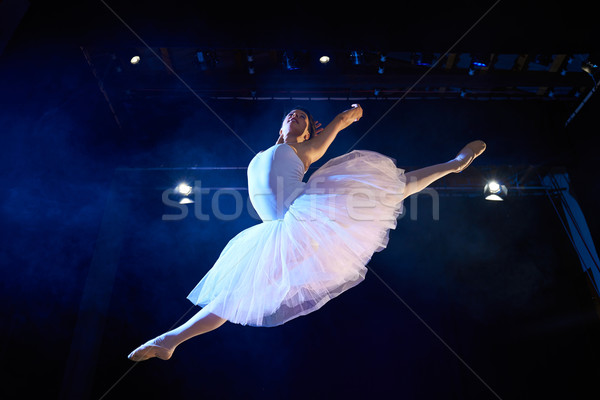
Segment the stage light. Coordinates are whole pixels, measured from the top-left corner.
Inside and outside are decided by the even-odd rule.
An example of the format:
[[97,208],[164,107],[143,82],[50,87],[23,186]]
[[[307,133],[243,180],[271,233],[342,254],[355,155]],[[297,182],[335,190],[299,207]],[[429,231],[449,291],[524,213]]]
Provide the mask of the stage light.
[[357,51],[353,51],[351,54],[352,63],[355,65],[361,65],[363,62],[363,54]]
[[197,59],[200,64],[202,70],[204,71],[208,69],[206,53],[200,51],[195,55],[197,55]]
[[584,62],[582,65],[581,69],[585,72],[591,75],[596,71],[597,71],[598,66],[588,60],[589,61]]
[[174,192],[179,202],[179,204],[189,204],[194,203],[194,201],[188,197],[193,192],[193,188],[185,182],[181,182],[183,183],[179,183],[174,189]]
[[181,183],[176,187],[176,191],[181,194],[185,196],[186,196],[192,193],[192,187],[190,186],[186,183]]
[[582,64],[581,69],[589,75],[592,79],[594,83],[594,85],[596,85],[598,70],[598,65],[594,62],[592,60],[588,59]]
[[325,55],[319,58],[319,60],[321,64],[325,64],[329,63],[330,59],[331,58]]
[[248,72],[251,76],[252,75],[255,73],[254,62],[254,58],[252,54],[248,54],[247,56],[248,68]]
[[412,62],[417,65],[422,66],[432,66],[434,62],[435,57],[433,53],[413,53],[412,58]]
[[138,56],[133,56],[130,61],[130,63],[134,65],[139,63],[140,61],[140,57]]
[[198,51],[196,54],[197,60],[200,65],[201,71],[205,71],[211,68],[215,68],[219,62],[217,56],[214,52],[210,51]]
[[499,183],[495,181],[490,181],[485,185],[484,190],[485,199],[492,201],[503,201],[505,196],[506,196],[508,191],[506,186]]
[[387,56],[386,55],[382,53],[379,58],[380,63],[378,67],[378,74],[384,74],[385,70],[385,65],[387,58]]
[[298,61],[293,52],[284,52],[283,56],[284,64],[286,68],[286,69],[291,71],[300,69],[300,67]]
[[484,56],[478,55],[471,55],[471,59],[468,72],[470,76],[473,76],[477,70],[479,70],[488,66],[488,64]]

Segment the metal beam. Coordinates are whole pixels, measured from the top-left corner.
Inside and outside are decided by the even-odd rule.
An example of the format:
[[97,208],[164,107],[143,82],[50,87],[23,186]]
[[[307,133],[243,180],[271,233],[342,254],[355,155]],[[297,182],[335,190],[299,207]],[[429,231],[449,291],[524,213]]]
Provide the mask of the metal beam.
[[[373,75],[348,73],[344,74],[325,74],[279,71],[271,71],[264,74],[259,70],[252,76],[240,73],[216,72],[205,74],[200,71],[181,75],[189,86],[200,91],[221,91],[245,89],[260,89],[266,91],[282,91],[299,90],[316,92],[342,90],[371,90],[375,88],[382,90],[402,90],[412,86],[424,71],[412,73],[387,73],[383,75],[371,74]],[[548,72],[528,71],[517,73],[509,71],[490,71],[485,74],[471,76],[459,71],[432,71],[420,83],[416,88],[431,87],[451,87],[481,89],[495,89],[525,87],[590,87],[589,77],[584,73],[568,73],[564,76]],[[126,79],[127,84],[121,89],[167,91],[176,89],[180,86],[172,79],[166,79],[156,76],[149,80],[141,76],[135,79]],[[105,83],[110,84],[110,79]]]

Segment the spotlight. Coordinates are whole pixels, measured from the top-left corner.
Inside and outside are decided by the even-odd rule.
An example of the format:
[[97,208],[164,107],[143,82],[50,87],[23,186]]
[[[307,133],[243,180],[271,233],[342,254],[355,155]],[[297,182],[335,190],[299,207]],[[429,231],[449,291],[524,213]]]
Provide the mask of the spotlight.
[[178,199],[180,204],[188,204],[193,203],[195,202],[188,197],[193,192],[193,188],[191,186],[184,182],[182,182],[175,187],[174,191],[177,196]]
[[567,74],[569,65],[571,65],[572,64],[574,59],[573,56],[568,56],[560,71],[560,75],[563,76],[564,76]]
[[379,55],[379,59],[378,74],[382,75],[385,71],[385,66],[387,59],[387,55],[383,53],[380,53]]
[[488,62],[487,62],[485,57],[481,55],[471,55],[471,60],[468,72],[470,76],[474,75],[476,70],[479,70],[488,67]]
[[596,84],[597,77],[598,71],[598,65],[593,62],[589,59],[583,63],[581,67],[581,69],[585,72],[591,77],[594,82],[595,86]]
[[495,181],[489,181],[485,186],[484,191],[485,199],[492,201],[503,201],[506,196],[508,191],[506,186],[499,183]]
[[286,69],[291,71],[300,69],[300,67],[296,56],[291,52],[286,52],[283,54],[284,64],[286,68]]
[[254,62],[254,58],[252,54],[248,54],[247,56],[248,68],[248,72],[251,76],[252,75],[255,73]]
[[412,62],[417,65],[422,66],[429,66],[433,65],[434,61],[434,57],[433,53],[414,53],[412,56]]
[[134,64],[138,64],[140,62],[140,58],[139,56],[135,56],[131,58],[130,63],[136,65]]
[[179,193],[186,196],[192,193],[192,187],[190,186],[186,183],[180,183],[176,188],[175,190]]
[[598,67],[598,66],[594,64],[588,60],[589,61],[584,62],[581,67],[583,71],[591,75],[592,75],[597,71]]
[[363,54],[357,51],[353,51],[351,54],[352,63],[355,65],[361,65],[363,62]]
[[205,71],[209,69],[214,68],[218,65],[219,61],[216,53],[212,51],[198,51],[196,54],[197,60],[200,65],[201,71]]
[[322,64],[326,64],[329,63],[330,59],[331,58],[325,55],[319,58],[319,62]]
[[200,63],[202,71],[207,69],[207,63],[206,58],[204,52],[197,52],[197,58],[199,63]]

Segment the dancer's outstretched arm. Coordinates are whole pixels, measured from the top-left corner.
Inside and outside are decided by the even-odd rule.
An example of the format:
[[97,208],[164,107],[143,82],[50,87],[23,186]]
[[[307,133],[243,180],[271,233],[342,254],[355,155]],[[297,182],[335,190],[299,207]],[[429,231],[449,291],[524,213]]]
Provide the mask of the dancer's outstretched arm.
[[404,198],[421,191],[437,180],[451,173],[457,173],[461,172],[471,164],[473,160],[484,152],[486,148],[486,143],[478,139],[467,144],[457,155],[454,159],[446,162],[426,167],[406,173],[406,186],[403,194]]
[[337,115],[323,130],[320,134],[310,140],[302,143],[302,146],[305,147],[305,153],[308,157],[311,164],[319,160],[325,153],[336,137],[338,133],[360,119],[363,113],[362,108],[356,104],[349,109]]

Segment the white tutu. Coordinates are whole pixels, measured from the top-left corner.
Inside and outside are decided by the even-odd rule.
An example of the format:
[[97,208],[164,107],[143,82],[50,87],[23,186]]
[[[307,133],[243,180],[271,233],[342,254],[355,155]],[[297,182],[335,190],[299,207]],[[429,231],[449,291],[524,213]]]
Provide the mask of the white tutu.
[[244,230],[229,241],[214,265],[187,297],[190,301],[225,319],[238,324],[256,326],[275,326],[318,309],[330,300],[363,280],[367,271],[366,266],[374,253],[387,247],[390,229],[396,228],[398,214],[402,212],[403,194],[406,180],[403,170],[396,167],[393,159],[372,151],[356,150],[330,160],[312,174],[301,193],[292,203],[282,219],[266,221]]

